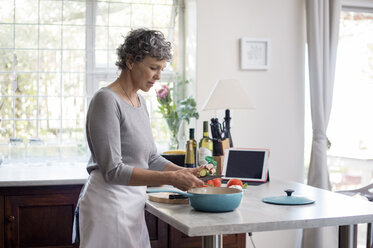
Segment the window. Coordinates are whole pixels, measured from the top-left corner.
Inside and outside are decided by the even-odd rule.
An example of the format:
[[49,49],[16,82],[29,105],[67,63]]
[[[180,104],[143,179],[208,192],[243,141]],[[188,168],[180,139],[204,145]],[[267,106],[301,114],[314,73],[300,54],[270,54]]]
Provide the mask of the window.
[[[183,49],[183,1],[171,0],[142,0],[112,1],[100,0],[14,0],[0,2],[0,93],[0,152],[7,158],[13,160],[38,157],[67,158],[85,157],[87,153],[85,133],[85,114],[89,101],[97,89],[110,83],[117,77],[117,69],[115,65],[117,46],[123,42],[123,38],[132,28],[143,27],[161,30],[173,44],[174,57],[162,76],[162,82],[176,83],[177,78],[183,77],[182,61]],[[154,137],[160,145],[167,143],[168,135],[166,125],[156,112],[157,104],[154,89],[144,94],[151,116],[152,125],[159,128],[154,130]]]
[[340,28],[335,81],[333,96],[333,102],[329,125],[327,134],[331,144],[330,150],[328,152],[328,163],[331,174],[331,181],[335,189],[348,188],[357,188],[368,184],[371,182],[373,174],[373,116],[370,114],[373,110],[373,36],[371,31],[373,30],[373,13],[357,11],[353,11],[346,9],[341,12],[340,21]]
[[[373,182],[373,118],[372,114],[373,108],[373,14],[373,1],[350,1],[344,0],[340,20],[339,41],[337,53],[336,70],[333,94],[333,100],[330,118],[327,131],[327,136],[331,144],[330,148],[327,153],[327,161],[329,169],[332,190],[355,189]],[[306,75],[305,112],[305,161],[306,173],[308,170],[312,139],[312,128],[310,108],[308,75]],[[367,225],[358,225],[358,247],[365,247],[366,239]],[[306,72],[308,72],[308,61],[306,57]],[[357,2],[365,6],[356,6]],[[364,196],[356,196],[364,199]]]

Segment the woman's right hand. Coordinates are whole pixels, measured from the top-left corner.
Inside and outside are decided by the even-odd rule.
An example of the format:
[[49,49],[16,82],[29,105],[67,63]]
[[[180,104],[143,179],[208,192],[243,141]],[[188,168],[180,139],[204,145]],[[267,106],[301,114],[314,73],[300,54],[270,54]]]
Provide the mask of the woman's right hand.
[[204,182],[197,177],[199,170],[199,168],[195,168],[191,169],[183,169],[171,172],[173,173],[173,180],[172,185],[177,188],[183,191],[185,191],[198,187],[203,187],[204,183]]

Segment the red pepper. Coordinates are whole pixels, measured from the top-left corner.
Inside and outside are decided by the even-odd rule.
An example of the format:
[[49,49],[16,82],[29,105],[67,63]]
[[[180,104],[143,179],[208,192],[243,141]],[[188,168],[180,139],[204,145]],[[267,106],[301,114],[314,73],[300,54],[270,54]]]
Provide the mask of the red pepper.
[[214,187],[220,187],[221,185],[221,179],[219,178],[214,178],[216,179],[209,180],[204,184],[207,185]]
[[215,182],[215,187],[221,187],[222,181],[221,183],[221,178],[217,178],[212,180]]

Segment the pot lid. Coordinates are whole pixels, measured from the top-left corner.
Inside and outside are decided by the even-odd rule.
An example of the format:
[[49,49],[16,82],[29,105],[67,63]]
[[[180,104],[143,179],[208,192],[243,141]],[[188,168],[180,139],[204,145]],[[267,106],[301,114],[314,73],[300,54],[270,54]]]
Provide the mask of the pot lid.
[[263,201],[264,202],[272,204],[285,205],[300,205],[311,204],[315,202],[316,201],[309,198],[301,196],[292,196],[292,192],[293,194],[294,190],[290,189],[285,190],[285,191],[287,195],[279,196],[266,197],[262,199]]

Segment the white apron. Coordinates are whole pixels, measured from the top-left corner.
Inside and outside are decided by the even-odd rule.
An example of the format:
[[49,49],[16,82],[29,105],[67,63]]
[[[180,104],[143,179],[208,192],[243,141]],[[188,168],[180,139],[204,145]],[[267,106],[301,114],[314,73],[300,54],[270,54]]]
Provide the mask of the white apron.
[[80,241],[80,248],[150,248],[150,242],[144,214],[146,186],[130,186],[114,185],[106,183],[102,175],[98,170],[93,170],[90,175],[79,203],[79,219]]

